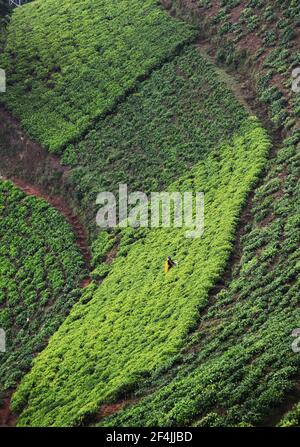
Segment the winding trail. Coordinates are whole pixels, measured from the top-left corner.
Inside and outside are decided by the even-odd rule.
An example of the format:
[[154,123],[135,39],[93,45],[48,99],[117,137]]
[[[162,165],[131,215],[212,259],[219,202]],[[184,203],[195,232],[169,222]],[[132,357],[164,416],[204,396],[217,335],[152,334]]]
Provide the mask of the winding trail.
[[[71,226],[76,236],[76,242],[79,247],[88,266],[90,266],[91,256],[89,248],[87,233],[79,219],[68,206],[63,198],[47,193],[44,188],[15,175],[6,176],[17,186],[27,194],[42,198],[64,215]],[[240,100],[249,111],[254,110],[273,137],[273,149],[270,154],[270,158],[274,157],[282,141],[282,137],[279,133],[273,134],[265,109],[257,102],[255,93],[253,91],[251,79],[243,74],[230,72],[224,79],[230,86]],[[9,119],[14,128],[13,135],[13,144],[17,144],[18,147],[23,146],[22,150],[17,153],[21,164],[25,165],[32,162],[35,151],[42,160],[46,159],[46,165],[61,173],[62,177],[66,176],[68,169],[60,165],[59,158],[49,154],[45,155],[45,151],[27,137],[21,129],[18,123],[6,112],[0,109],[0,116]],[[228,286],[232,279],[234,267],[240,263],[242,254],[241,249],[241,238],[244,233],[245,225],[250,217],[254,192],[253,190],[248,199],[237,228],[235,244],[232,251],[232,255],[222,278],[210,292],[207,310],[215,301],[217,293]],[[127,406],[136,403],[137,399],[129,395],[127,399],[117,401],[108,405],[103,405],[91,419],[87,421],[86,425],[94,425],[102,419],[123,409]],[[17,420],[11,413],[9,407],[11,393],[7,393],[4,397],[4,404],[0,411],[0,426],[14,426]],[[208,36],[201,36],[196,44],[200,52],[212,54],[210,59],[215,62],[214,57],[215,49],[210,43]],[[172,0],[162,0],[162,5],[169,11],[172,6]],[[186,0],[187,5],[196,7],[194,0]],[[84,287],[89,284],[90,279],[88,277],[81,286]],[[200,317],[198,330],[201,329],[202,312]],[[1,136],[1,121],[0,123],[0,138]],[[8,157],[9,163],[12,160]]]
[[88,234],[80,219],[72,210],[64,196],[68,194],[66,183],[67,183],[68,167],[62,166],[58,156],[49,153],[36,142],[31,139],[22,129],[18,122],[10,113],[5,110],[0,108],[0,151],[1,155],[0,164],[0,174],[3,178],[11,181],[25,193],[45,200],[62,214],[70,225],[75,235],[76,243],[80,249],[89,271],[90,267],[91,255],[89,245]]
[[[67,203],[62,194],[60,196],[54,191],[64,191],[64,182],[67,176],[68,168],[61,165],[58,157],[52,154],[47,153],[42,147],[27,136],[16,119],[10,115],[11,114],[0,107],[0,178],[9,180],[16,186],[29,196],[34,196],[42,199],[46,201],[54,208],[63,215],[71,227],[75,236],[75,241],[82,255],[89,273],[91,266],[91,254],[88,235],[79,217],[75,214]],[[7,390],[0,398],[0,427],[14,427],[17,422],[17,416],[13,414],[10,408],[11,398],[14,390]],[[86,287],[91,283],[91,279],[88,275],[80,284],[81,289]],[[51,184],[51,174],[56,173],[56,183]],[[43,184],[36,184],[39,179],[44,179]],[[58,181],[60,185],[58,189]]]
[[45,192],[39,186],[32,185],[21,179],[13,177],[9,179],[5,177],[4,178],[13,182],[15,186],[16,186],[29,196],[34,196],[42,199],[48,202],[49,204],[63,215],[71,227],[75,235],[76,239],[76,243],[79,248],[86,263],[88,270],[90,270],[91,255],[89,246],[88,239],[85,229],[80,220],[72,211],[66,204],[64,200],[59,197],[55,197],[51,196]]
[[[88,271],[90,271],[91,254],[90,251],[86,232],[82,224],[79,219],[66,204],[62,198],[56,197],[51,197],[40,188],[36,186],[27,183],[23,180],[14,177],[9,179],[11,181],[20,189],[29,196],[34,196],[45,200],[46,201],[63,215],[71,227],[75,235],[76,243],[80,250],[85,261]],[[12,427],[16,426],[17,420],[17,416],[12,413],[10,406],[11,398],[14,390],[9,390],[4,395],[2,399],[2,404],[0,407],[0,427]],[[91,283],[91,279],[88,275],[81,283],[79,287],[84,288],[86,287]],[[7,178],[2,176],[2,178],[7,179]]]

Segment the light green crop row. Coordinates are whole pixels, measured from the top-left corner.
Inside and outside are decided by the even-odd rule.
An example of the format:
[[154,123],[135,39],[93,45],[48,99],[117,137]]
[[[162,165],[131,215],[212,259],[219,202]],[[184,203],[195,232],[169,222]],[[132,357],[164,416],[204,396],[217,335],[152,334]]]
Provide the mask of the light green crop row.
[[0,180],[0,327],[6,331],[6,353],[0,353],[0,391],[15,387],[19,380],[30,368],[34,357],[46,344],[48,339],[59,326],[66,316],[73,305],[80,297],[79,282],[84,278],[85,270],[83,260],[75,241],[75,237],[70,227],[59,213],[43,200],[27,196],[9,182]]
[[[19,425],[75,425],[97,411],[102,403],[133,387],[168,361],[180,350],[189,331],[197,321],[199,309],[206,305],[209,291],[222,274],[231,251],[240,212],[249,191],[260,173],[271,143],[256,119],[248,118],[242,125],[239,133],[212,152],[169,189],[181,191],[205,191],[205,232],[201,238],[187,239],[184,228],[154,229],[146,231],[142,238],[127,247],[127,253],[117,258],[110,273],[96,292],[74,307],[70,315],[51,339],[47,349],[38,357],[32,370],[21,384],[13,398],[13,406],[16,411],[24,410],[19,420]],[[180,263],[166,276],[163,271],[164,258],[171,252]]]
[[7,71],[7,93],[1,98],[5,104],[21,122],[30,135],[52,151],[60,151],[68,141],[78,139],[95,118],[111,110],[135,85],[138,79],[145,77],[151,70],[173,54],[178,48],[195,36],[195,31],[188,25],[170,18],[158,5],[156,0],[121,0],[117,1],[99,0],[84,1],[80,0],[37,0],[14,11],[8,30],[7,43],[4,53],[0,58],[0,66]]

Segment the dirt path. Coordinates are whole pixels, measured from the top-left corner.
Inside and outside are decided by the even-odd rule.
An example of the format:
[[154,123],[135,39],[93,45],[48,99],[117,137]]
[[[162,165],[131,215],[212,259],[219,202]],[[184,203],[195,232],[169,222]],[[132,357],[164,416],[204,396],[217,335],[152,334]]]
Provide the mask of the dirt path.
[[[216,61],[216,54],[218,47],[212,41],[210,31],[207,26],[203,28],[196,45],[201,53],[210,58],[216,67],[221,67],[219,74],[223,80],[227,83],[236,96],[249,112],[254,111],[268,131],[272,138],[273,144],[271,151],[269,155],[269,159],[275,158],[278,151],[282,146],[286,133],[285,131],[275,130],[269,119],[267,107],[258,101],[253,78],[257,72],[263,71],[262,65],[268,52],[263,53],[248,74],[242,69],[238,68],[234,70],[221,64]],[[250,193],[237,227],[235,242],[233,250],[221,280],[214,286],[209,295],[208,304],[205,310],[201,313],[198,330],[205,330],[204,326],[201,320],[215,302],[217,298],[217,294],[223,289],[228,287],[233,278],[233,273],[240,264],[242,255],[241,239],[245,233],[245,227],[250,218],[252,218],[252,204],[255,193],[255,189],[263,183],[262,177],[254,190]],[[210,12],[204,11],[195,0],[182,0],[177,3],[181,6],[176,11],[172,8],[177,1],[167,0],[161,0],[162,5],[174,16],[184,20],[191,21],[197,23],[210,18]],[[287,412],[291,410],[300,399],[300,384],[299,373],[295,377],[295,388],[285,396],[281,403],[269,411],[268,415],[260,425],[272,427],[276,426]],[[273,79],[274,83],[283,93],[287,102],[289,103],[289,97],[287,89],[284,86],[284,76],[277,74],[277,78]],[[249,42],[245,39],[242,43],[242,47],[237,49],[246,50],[250,56],[253,56],[254,48],[253,39],[250,38]],[[217,0],[213,2],[211,10],[213,15],[219,10],[220,5]],[[239,15],[241,10],[241,5],[234,9],[233,14]],[[185,350],[182,354],[188,354],[190,350]],[[227,74],[223,77],[222,72]]]
[[30,196],[34,196],[43,199],[48,202],[51,206],[60,212],[65,218],[72,228],[76,238],[76,243],[80,249],[80,250],[87,265],[87,268],[90,269],[91,254],[90,252],[87,234],[82,224],[79,219],[66,204],[62,198],[58,197],[53,197],[44,192],[40,187],[32,185],[21,179],[13,177],[9,179],[20,189],[25,193]]
[[[57,197],[52,197],[43,192],[41,188],[31,185],[20,179],[14,178],[10,178],[11,181],[24,192],[28,195],[38,197],[45,200],[63,215],[72,228],[76,238],[76,243],[78,246],[86,263],[87,269],[90,270],[91,253],[89,248],[88,239],[84,228],[80,221],[67,206],[61,198]],[[0,427],[15,427],[18,418],[11,412],[10,403],[13,391],[10,391],[5,394],[3,398],[3,403],[0,407]],[[81,282],[80,287],[85,288],[90,284],[92,278],[88,277]]]
[[71,226],[76,237],[76,242],[80,249],[89,270],[90,267],[91,255],[89,247],[88,236],[86,231],[82,223],[72,210],[64,197],[68,192],[67,187],[65,185],[69,169],[61,165],[59,158],[55,155],[49,153],[38,144],[27,136],[16,119],[10,115],[10,113],[0,108],[0,151],[1,155],[0,164],[0,173],[5,178],[10,180],[18,187],[27,194],[41,198],[45,200],[62,214]]
[[[15,178],[9,179],[24,192],[28,195],[41,198],[45,200],[62,214],[68,222],[72,228],[76,238],[76,242],[82,254],[87,266],[88,270],[90,270],[91,253],[90,252],[87,236],[84,228],[80,221],[67,206],[61,198],[55,197],[51,197],[41,190],[41,188],[28,184],[23,180]],[[6,393],[3,399],[3,403],[0,407],[0,427],[15,427],[18,418],[10,411],[10,403],[13,391],[11,391]],[[91,282],[91,278],[87,276],[80,285],[83,288],[87,287]]]
[[9,393],[6,393],[2,400],[3,400],[3,404],[0,408],[0,427],[13,427],[16,425],[17,417],[13,415],[10,409],[10,404],[12,392],[7,392]]
[[[15,185],[28,195],[35,196],[45,200],[62,214],[70,225],[74,233],[76,243],[80,250],[85,261],[88,272],[90,268],[91,255],[87,233],[80,219],[75,214],[67,203],[62,194],[58,195],[59,192],[64,190],[64,182],[67,178],[68,168],[62,166],[57,156],[50,154],[25,134],[17,120],[11,116],[8,112],[0,108],[0,174],[3,178],[11,180]],[[8,427],[16,425],[17,417],[13,415],[10,409],[10,403],[13,390],[9,390],[0,401],[2,404],[0,407],[0,427]],[[90,277],[86,277],[80,285],[82,288],[87,287],[91,281]],[[41,184],[36,184],[38,180]],[[57,188],[59,184],[62,188]]]
[[[77,242],[80,247],[87,262],[89,262],[90,258],[86,236],[83,227],[63,201],[58,198],[52,198],[38,187],[31,184],[13,175],[12,181],[19,187],[28,194],[37,196],[46,200],[63,214],[71,225],[77,237]],[[254,110],[268,130],[272,132],[270,124],[268,120],[266,110],[256,101],[256,97],[251,88],[252,83],[249,78],[237,72],[228,74],[225,70],[219,69],[218,73],[234,92],[242,104],[250,111]],[[211,291],[209,295],[209,303],[207,309],[214,303],[217,293],[223,288],[227,287],[232,278],[234,267],[240,263],[241,259],[241,238],[244,233],[245,224],[246,224],[251,215],[252,203],[254,191],[249,196],[238,225],[236,233],[236,239],[232,254],[222,278]],[[121,410],[128,405],[135,403],[138,399],[126,399],[117,401],[115,403],[104,405],[100,408],[98,414],[89,420],[87,425],[93,425],[102,419]],[[18,143],[25,138],[25,146],[27,149],[22,151],[19,156],[22,164],[27,164],[32,162],[32,155],[36,150],[40,151],[42,149],[21,133],[18,137]],[[0,408],[0,427],[1,425],[1,416],[4,421],[5,425],[12,425],[16,422],[9,410],[9,403],[10,399],[9,396],[4,399],[4,406],[2,410]],[[215,53],[215,49],[210,44],[210,40],[201,37],[196,44],[199,50],[212,60],[216,65],[216,61],[209,55]],[[57,169],[63,176],[67,175],[67,170],[61,166],[57,157],[47,154],[45,160],[53,168]],[[274,143],[270,156],[273,157],[281,144],[282,138],[278,135],[273,135]],[[193,0],[186,0],[186,3],[197,13],[199,8]],[[161,0],[167,10],[170,10],[172,6],[172,0]],[[45,154],[38,152],[39,158],[43,158]],[[1,119],[1,109],[0,111],[0,121]],[[15,125],[20,126],[15,121]],[[114,258],[115,253],[111,254]],[[87,285],[89,280],[84,284]]]

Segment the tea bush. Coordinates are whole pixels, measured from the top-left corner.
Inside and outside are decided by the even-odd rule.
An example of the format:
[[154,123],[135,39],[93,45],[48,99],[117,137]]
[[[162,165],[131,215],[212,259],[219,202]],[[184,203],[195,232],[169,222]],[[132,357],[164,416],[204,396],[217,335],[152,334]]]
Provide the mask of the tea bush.
[[[148,191],[162,189],[204,191],[206,199],[206,228],[201,240],[184,238],[185,229],[125,230],[112,234],[102,233],[94,242],[94,280],[35,363],[30,373],[24,378],[13,399],[13,408],[21,414],[18,425],[74,425],[95,423],[101,404],[115,402],[119,399],[137,397],[141,400],[117,414],[103,420],[100,425],[120,426],[124,425],[205,426],[297,425],[299,421],[299,405],[280,422],[282,410],[278,409],[289,393],[294,394],[300,359],[291,349],[292,331],[299,326],[299,133],[297,129],[300,106],[299,96],[290,94],[291,71],[300,61],[296,37],[300,19],[300,5],[294,0],[266,2],[251,0],[245,3],[238,19],[232,20],[234,9],[240,7],[241,1],[225,0],[220,2],[197,0],[205,12],[215,8],[215,15],[210,17],[215,35],[224,43],[218,47],[218,59],[234,67],[241,65],[246,55],[244,47],[251,53],[253,40],[258,49],[252,56],[259,70],[255,80],[258,98],[268,109],[273,123],[290,133],[277,154],[265,164],[270,142],[258,121],[249,117],[215,73],[212,66],[192,48],[179,53],[178,48],[194,36],[194,31],[171,19],[164,19],[160,31],[172,25],[173,35],[164,36],[161,47],[150,44],[157,58],[147,71],[132,51],[133,70],[127,73],[136,91],[115,107],[127,94],[108,96],[108,104],[94,115],[93,101],[87,101],[77,117],[72,102],[64,100],[69,108],[63,117],[78,126],[63,138],[55,123],[48,143],[42,129],[38,137],[54,151],[65,147],[62,161],[72,167],[69,179],[84,208],[89,208],[100,190],[115,191],[120,182],[128,183],[130,188]],[[231,253],[242,206],[264,167],[266,173],[255,193],[240,242],[241,258],[221,291],[208,298],[211,291],[223,274]],[[56,88],[56,80],[62,76],[59,66],[50,76],[41,77],[41,93],[47,84],[47,102]],[[179,261],[178,267],[163,275],[163,262],[169,253]],[[146,47],[146,34],[153,33],[152,20],[144,35],[140,36],[140,24],[134,27],[141,49]],[[103,265],[107,253],[117,242],[119,246],[117,259],[110,265]],[[26,83],[28,98],[35,78],[29,70]],[[111,21],[110,36],[116,39],[113,29],[120,17],[116,14]],[[141,82],[137,67],[152,76]],[[167,18],[151,2],[146,2],[161,17]],[[131,17],[136,18],[143,9],[133,8]],[[178,26],[182,30],[177,42],[173,40]],[[5,58],[14,57],[8,44]],[[94,116],[101,119],[93,121],[93,130],[87,131]],[[110,60],[119,60],[118,50]],[[82,98],[77,91],[76,102]],[[92,7],[89,1],[83,9]],[[102,92],[109,88],[101,84]]]
[[29,370],[36,353],[46,346],[48,338],[52,335],[69,313],[71,307],[80,297],[79,281],[84,278],[85,270],[83,259],[75,243],[75,237],[71,229],[62,216],[44,201],[36,198],[27,196],[17,188],[7,181],[0,180],[0,270],[1,274],[0,283],[0,327],[6,331],[7,347],[7,353],[0,353],[0,391],[15,387],[25,372]]
[[[145,381],[133,395],[142,399],[138,403],[102,421],[100,425],[121,426],[170,426],[174,425],[217,426],[243,426],[264,425],[299,426],[299,404],[280,421],[287,405],[282,405],[287,398],[297,396],[299,376],[299,354],[292,352],[292,331],[300,326],[299,299],[299,269],[300,265],[299,236],[299,180],[300,176],[299,149],[300,134],[296,127],[295,113],[299,102],[299,95],[287,96],[295,105],[294,111],[289,109],[286,101],[282,101],[285,81],[291,76],[290,66],[299,62],[299,54],[281,46],[290,32],[286,30],[278,40],[278,44],[265,60],[265,68],[272,68],[266,72],[259,72],[258,93],[270,109],[283,114],[283,119],[274,119],[280,127],[285,126],[290,132],[278,152],[277,156],[269,161],[266,170],[268,174],[254,194],[252,211],[245,224],[241,245],[242,256],[222,291],[213,295],[209,307],[201,312],[198,330],[193,332],[181,353],[174,362],[158,371],[155,377]],[[265,9],[272,23],[278,15],[283,15],[288,20],[280,22],[279,30],[287,29],[290,24],[299,21],[300,4],[294,1],[272,2],[250,1],[248,6]],[[276,71],[283,74],[283,81],[279,86],[270,83]],[[218,54],[227,63],[228,52],[220,48]],[[217,8],[216,17],[228,18],[229,9],[220,13]],[[239,47],[230,41],[232,54]],[[223,36],[224,24],[221,20],[219,31]],[[263,29],[263,20],[258,29]],[[230,2],[223,1],[221,7]]]
[[14,10],[8,29],[7,42],[4,53],[0,58],[0,65],[7,70],[8,87],[7,94],[0,98],[21,122],[30,135],[52,151],[61,151],[68,141],[78,139],[96,118],[110,111],[135,85],[137,80],[144,77],[155,67],[171,56],[178,48],[194,37],[195,33],[190,26],[170,18],[157,5],[157,0],[122,0],[117,2],[104,0],[92,0],[83,2],[79,0],[47,0],[37,0]]
[[[181,426],[186,425],[209,426],[237,426],[241,424],[256,425],[275,425],[279,422],[277,409],[288,393],[295,396],[295,381],[300,364],[300,356],[292,350],[293,330],[300,327],[299,294],[300,251],[299,180],[299,133],[286,140],[275,161],[269,161],[269,173],[264,183],[256,191],[253,201],[253,209],[246,226],[246,231],[242,239],[242,257],[233,274],[233,278],[214,299],[206,311],[200,313],[200,319],[197,331],[193,332],[176,362],[153,378],[146,380],[137,394],[140,398],[147,394],[140,402],[114,416],[103,420],[101,425],[120,426]],[[281,425],[299,425],[299,406],[281,422]],[[149,396],[149,389],[155,390]]]
[[[107,276],[97,291],[92,284],[92,293],[80,303],[75,305],[70,315],[51,339],[48,346],[36,360],[34,367],[22,382],[13,398],[13,408],[20,413],[19,425],[50,425],[59,426],[80,424],[97,411],[102,402],[114,399],[136,387],[143,380],[170,361],[183,345],[190,329],[196,326],[199,311],[207,304],[208,292],[222,274],[232,249],[237,221],[248,193],[262,169],[271,144],[265,132],[255,118],[246,118],[237,133],[231,139],[214,149],[200,162],[170,187],[171,191],[205,191],[205,231],[203,237],[189,240],[185,236],[185,228],[142,230],[143,236],[134,238],[135,230],[125,230],[121,242],[120,252]],[[163,271],[164,258],[170,253],[175,255],[180,264],[166,276]],[[136,132],[143,133],[143,128],[136,127]],[[127,234],[127,242],[123,242]]]
[[115,114],[99,121],[80,143],[68,147],[67,151],[62,158],[62,162],[69,163],[72,156],[72,168],[69,172],[69,180],[77,200],[85,211],[90,210],[91,231],[95,230],[95,220],[96,210],[93,206],[100,191],[117,191],[119,183],[127,183],[129,190],[146,192],[163,190],[175,179],[187,172],[199,161],[203,159],[222,139],[230,137],[238,128],[247,115],[244,109],[238,104],[229,88],[221,82],[212,65],[195,48],[186,50],[152,74],[150,78],[139,85],[137,92],[130,96],[127,101],[120,105]]
[[[264,93],[272,88],[277,88],[278,92],[285,95],[285,99],[289,104],[283,104],[271,100],[269,104],[269,113],[272,120],[279,129],[283,125],[290,131],[292,127],[296,128],[295,122],[291,120],[291,115],[297,115],[299,107],[299,95],[293,95],[286,88],[290,87],[292,68],[299,65],[298,39],[300,19],[300,3],[293,0],[257,1],[250,0],[246,2],[223,0],[220,5],[217,1],[210,2],[214,9],[214,14],[209,17],[210,26],[214,28],[212,32],[214,41],[217,37],[219,60],[233,66],[242,65],[245,58],[245,52],[253,59],[251,64],[256,72],[255,81],[258,85],[258,93]],[[204,4],[197,0],[202,7],[201,15],[202,21],[211,10]],[[272,67],[267,63],[272,57]],[[279,80],[275,77],[279,74],[283,77]],[[284,65],[281,61],[284,54]],[[255,55],[254,48],[258,47]],[[235,14],[238,8],[239,14]],[[175,4],[179,3],[175,0]]]

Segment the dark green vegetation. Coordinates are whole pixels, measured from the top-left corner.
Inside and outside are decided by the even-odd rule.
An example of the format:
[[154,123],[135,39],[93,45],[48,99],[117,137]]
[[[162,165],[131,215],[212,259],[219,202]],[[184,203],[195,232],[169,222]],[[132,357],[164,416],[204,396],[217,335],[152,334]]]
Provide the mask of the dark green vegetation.
[[191,335],[175,365],[145,383],[137,395],[142,396],[155,386],[156,391],[118,415],[103,421],[102,425],[150,425],[185,425],[194,424],[198,426],[255,425],[265,423],[273,425],[278,422],[271,409],[279,404],[288,393],[294,402],[298,395],[294,379],[299,368],[300,357],[291,350],[292,332],[299,324],[300,218],[299,183],[299,134],[287,141],[274,162],[269,163],[270,170],[263,186],[258,188],[254,198],[251,218],[246,226],[246,233],[242,240],[242,259],[233,274],[233,280],[218,295],[200,318],[198,329]]
[[[135,242],[129,239],[135,238],[134,230],[128,235],[129,241],[122,237],[121,252],[108,276],[97,291],[90,290],[79,305],[75,306],[70,316],[51,340],[48,347],[38,359],[32,371],[23,382],[14,397],[13,404],[17,410],[28,404],[19,421],[20,425],[72,425],[80,422],[83,417],[98,410],[100,404],[109,399],[115,398],[122,392],[136,386],[142,377],[147,376],[170,360],[182,345],[190,328],[195,326],[198,310],[207,304],[207,293],[223,271],[231,249],[237,219],[248,190],[260,171],[269,145],[265,132],[255,122],[244,124],[239,135],[235,135],[234,141],[223,145],[219,151],[215,151],[176,184],[171,189],[182,190],[206,191],[206,230],[203,238],[186,240],[183,229],[151,231]],[[183,264],[166,278],[162,270],[162,260],[167,250],[175,253]],[[55,383],[49,388],[46,383],[55,377]]]
[[97,0],[85,2],[81,0],[68,1],[52,0],[37,0],[14,11],[9,28],[6,48],[4,54],[0,59],[0,65],[7,69],[8,91],[4,98],[5,104],[21,122],[31,136],[53,151],[60,151],[68,141],[78,139],[91,124],[91,120],[108,112],[134,87],[137,80],[145,76],[155,67],[171,56],[174,51],[186,41],[192,38],[195,33],[189,26],[169,18],[165,12],[158,8],[156,0],[127,0],[117,1]]
[[[248,67],[249,72],[255,75],[255,82],[257,87],[258,99],[263,103],[268,105],[270,119],[279,127],[284,127],[288,130],[295,126],[300,113],[299,95],[295,95],[291,90],[292,76],[291,78],[292,69],[300,65],[299,39],[300,21],[300,3],[296,0],[273,0],[269,1],[257,0],[228,0],[204,2],[198,1],[200,6],[203,5],[201,12],[203,20],[206,14],[210,14],[209,20],[210,25],[214,30],[214,39],[222,41],[216,53],[217,59],[236,68],[246,56],[251,55],[252,59]],[[175,0],[173,4],[181,4]],[[212,8],[214,8],[214,14],[211,14]]]
[[[6,29],[7,23],[8,3],[6,0],[0,0],[0,52],[2,52],[2,48],[4,47],[5,41]],[[1,64],[0,63],[0,68],[2,68]]]
[[0,18],[4,16],[8,13],[8,2],[5,0],[0,0]]
[[[96,412],[103,402],[115,399],[127,390],[135,388],[141,379],[170,363],[183,345],[190,329],[195,327],[199,310],[207,304],[208,293],[223,272],[231,250],[238,218],[249,191],[262,169],[270,144],[265,132],[255,118],[250,118],[227,88],[218,78],[211,65],[195,50],[190,50],[155,74],[142,87],[139,93],[127,101],[116,116],[107,118],[100,128],[102,136],[114,129],[114,142],[125,141],[129,151],[130,145],[134,146],[132,125],[135,131],[135,141],[146,143],[153,152],[149,169],[158,176],[160,167],[155,171],[154,147],[169,156],[170,162],[164,163],[165,175],[160,178],[166,182],[170,171],[172,176],[177,162],[181,171],[188,170],[190,160],[185,153],[193,157],[193,150],[204,158],[168,188],[173,191],[205,191],[205,233],[201,239],[186,239],[184,229],[161,229],[138,232],[126,230],[122,233],[119,254],[105,280],[99,288],[93,284],[50,342],[49,346],[39,357],[32,371],[22,383],[13,399],[13,406],[19,412],[24,409],[19,420],[19,425],[75,425]],[[166,277],[163,271],[163,260],[167,251],[175,253],[181,265]],[[225,110],[224,117],[220,118],[218,132],[212,116]],[[172,100],[179,114],[172,127],[170,122],[174,116]],[[157,122],[146,119],[158,110]],[[50,390],[46,383],[55,377],[55,383]],[[121,155],[126,160],[126,147],[124,142]],[[174,158],[170,157],[167,148],[174,148]],[[198,85],[207,85],[206,94]],[[147,173],[146,160],[141,168]],[[144,183],[148,188],[161,186]],[[122,157],[116,167],[122,169]],[[229,136],[230,124],[234,130]],[[174,90],[180,93],[175,99]],[[158,151],[158,163],[162,156]],[[214,131],[220,143],[215,140]],[[90,135],[84,144],[90,142]]]
[[84,277],[85,272],[83,260],[75,243],[75,238],[69,226],[61,215],[44,201],[36,198],[27,196],[9,182],[0,180],[0,274],[0,327],[6,331],[7,343],[7,352],[0,354],[1,359],[0,368],[0,391],[14,387],[25,373],[30,369],[33,358],[46,344],[48,339],[55,331],[63,321],[73,305],[80,297],[79,283]]
[[[230,66],[232,70],[237,70],[250,80],[261,103],[265,105],[272,121],[283,134],[285,139],[278,157],[269,162],[268,177],[261,187],[266,189],[264,195],[257,195],[256,203],[262,208],[266,222],[272,222],[275,216],[278,227],[285,228],[283,235],[273,233],[272,238],[278,253],[268,260],[268,267],[262,265],[262,261],[254,251],[251,259],[253,263],[257,263],[256,272],[257,282],[262,271],[268,271],[269,285],[263,282],[259,292],[264,297],[275,284],[280,284],[279,293],[284,306],[292,300],[295,309],[290,314],[291,321],[295,320],[294,327],[287,322],[286,333],[300,326],[299,297],[299,254],[297,236],[299,232],[299,183],[300,171],[297,159],[299,152],[299,95],[292,91],[292,69],[299,66],[299,23],[300,4],[295,1],[220,1],[201,2],[203,7],[192,12],[185,1],[174,0],[174,9],[180,16],[184,15],[187,20],[205,27],[206,36],[212,36],[212,46],[217,60]],[[255,421],[263,418],[268,412],[277,413],[277,417],[269,418],[269,424],[275,424],[283,413],[299,398],[298,386],[299,378],[299,355],[295,354],[292,362],[295,366],[286,377],[286,384],[279,388],[278,398],[274,399],[277,392],[271,393],[272,397],[266,401],[266,409],[259,405],[256,417],[247,414],[246,419]],[[299,410],[295,409],[282,424],[299,425]],[[265,225],[257,226],[255,233],[257,241],[264,241],[266,230]],[[252,236],[249,230],[254,228],[256,219],[255,214],[246,230],[244,246]],[[251,290],[254,280],[241,277],[240,282],[246,290]],[[295,275],[291,282],[280,273],[284,268]],[[289,242],[293,237],[295,241],[288,246],[282,243],[289,232]],[[285,348],[289,349],[292,336],[285,340]],[[277,363],[269,374],[276,374]],[[285,387],[292,389],[290,394],[283,391]],[[245,261],[242,257],[240,269],[242,269]],[[272,231],[274,223],[266,226]],[[287,359],[286,366],[291,366],[291,362]]]
[[[113,234],[102,233],[94,242],[93,282],[37,359],[31,371],[22,381],[13,398],[13,408],[20,414],[19,425],[196,425],[200,426],[275,425],[299,425],[298,389],[300,356],[292,351],[292,331],[300,325],[299,298],[299,176],[299,97],[291,91],[291,71],[299,62],[299,7],[296,1],[199,1],[200,11],[190,1],[174,0],[172,11],[199,26],[208,37],[217,61],[241,72],[248,79],[277,130],[272,158],[265,162],[271,143],[257,119],[250,117],[217,75],[212,65],[193,48],[182,49],[195,34],[190,28],[168,17],[152,2],[100,2],[110,11],[115,8],[111,16],[109,34],[102,28],[103,12],[95,9],[98,0],[71,4],[65,2],[58,20],[64,37],[63,41],[52,33],[46,39],[39,25],[54,29],[50,21],[57,16],[53,9],[46,18],[46,6],[38,0],[25,10],[24,19],[16,14],[9,32],[5,60],[12,65],[13,36],[32,19],[36,27],[30,39],[32,54],[39,54],[38,75],[30,70],[34,62],[18,52],[18,63],[10,68],[15,77],[7,104],[16,107],[22,97],[25,114],[48,101],[58,118],[48,135],[48,124],[21,119],[30,132],[53,150],[64,148],[62,162],[72,167],[68,174],[69,185],[83,209],[94,217],[93,204],[99,190],[115,191],[119,182],[128,183],[131,189],[149,191],[159,189],[204,191],[206,204],[206,231],[201,239],[185,239],[184,229],[141,231],[123,230]],[[101,51],[101,64],[108,54],[112,63],[110,74],[126,60],[122,76],[109,78],[106,70],[97,95],[89,77],[95,75],[89,59],[92,55],[81,37],[88,35],[98,42],[90,51]],[[138,44],[132,52],[107,52],[105,45],[109,39],[119,42],[120,20],[132,21],[132,34],[128,42]],[[124,400],[135,402],[118,413],[99,422],[100,406]],[[238,221],[253,185],[257,187],[248,205],[239,232],[242,236],[233,254],[231,267],[223,277],[234,246]],[[169,253],[180,262],[167,276],[163,274],[163,261]],[[75,53],[84,59],[84,76],[70,80],[79,66],[72,60]],[[66,63],[64,70],[47,59],[53,48]],[[104,264],[107,253],[119,244],[117,256],[111,265]],[[94,10],[93,19],[76,20],[83,13]],[[152,62],[146,69],[137,60]],[[71,82],[69,91],[62,82],[64,78]],[[153,17],[159,18],[160,27],[153,26]],[[73,23],[65,30],[69,13]],[[125,25],[120,41],[128,36]],[[26,80],[24,89],[20,80],[24,73]],[[62,100],[69,106],[62,113]],[[71,57],[63,58],[67,47]],[[124,4],[131,5],[124,14]],[[116,84],[123,91],[115,93]],[[62,87],[72,100],[62,94]],[[279,422],[289,408],[290,413]],[[260,112],[267,119],[264,108]]]
[[298,403],[295,407],[284,416],[278,425],[281,427],[299,427],[300,423],[300,404]]
[[96,195],[101,191],[117,191],[119,183],[127,183],[130,190],[148,192],[162,190],[177,178],[187,172],[199,161],[203,159],[221,141],[228,138],[239,129],[241,122],[248,116],[244,109],[234,100],[231,92],[219,79],[211,64],[194,49],[184,50],[182,56],[175,57],[173,61],[166,64],[146,81],[140,84],[137,92],[129,97],[127,101],[120,105],[116,114],[99,121],[93,130],[78,144],[74,146],[69,145],[62,158],[62,162],[73,167],[69,174],[69,178],[76,200],[84,210],[92,210],[90,218],[92,230],[95,230],[95,207]]

